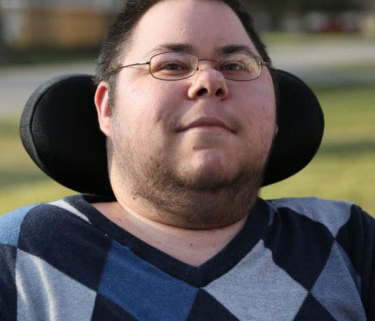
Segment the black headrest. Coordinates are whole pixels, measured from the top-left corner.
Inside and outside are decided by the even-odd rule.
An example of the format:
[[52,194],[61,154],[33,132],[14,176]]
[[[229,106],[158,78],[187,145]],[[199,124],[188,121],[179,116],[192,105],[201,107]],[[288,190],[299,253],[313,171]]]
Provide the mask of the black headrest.
[[[27,102],[21,118],[20,129],[21,138],[26,150],[38,167],[56,181],[65,186],[78,192],[103,195],[113,195],[108,176],[105,138],[99,128],[94,101],[95,86],[91,75],[78,75],[61,76],[51,79],[36,89]],[[279,70],[273,70],[274,77],[278,88],[279,101],[278,110],[278,123],[279,129],[265,175],[264,186],[284,179],[298,172],[308,164],[319,148],[323,133],[324,123],[322,110],[316,97],[306,84],[292,74]]]

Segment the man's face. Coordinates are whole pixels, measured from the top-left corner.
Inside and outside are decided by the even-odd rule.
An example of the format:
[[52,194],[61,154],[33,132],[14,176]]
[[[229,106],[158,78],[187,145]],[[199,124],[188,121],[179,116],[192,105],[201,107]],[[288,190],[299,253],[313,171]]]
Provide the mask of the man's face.
[[[164,81],[156,79],[151,76],[147,65],[125,68],[118,75],[114,110],[111,125],[107,133],[113,145],[112,170],[122,173],[125,186],[147,185],[147,189],[162,188],[161,183],[198,191],[213,190],[232,183],[245,175],[251,180],[253,174],[260,176],[269,153],[276,127],[275,120],[275,98],[272,80],[267,68],[263,67],[261,75],[257,80],[240,82],[224,79],[221,73],[215,70],[212,63],[208,61],[201,61],[199,70],[190,78],[177,81]],[[157,48],[179,44],[187,45],[193,48],[193,54],[199,58],[215,60],[221,48],[231,45],[248,46],[258,57],[259,55],[237,16],[227,5],[219,2],[190,0],[184,1],[168,0],[160,2],[151,8],[141,19],[135,29],[130,47],[121,61],[123,65],[148,61],[153,54],[170,50]]]

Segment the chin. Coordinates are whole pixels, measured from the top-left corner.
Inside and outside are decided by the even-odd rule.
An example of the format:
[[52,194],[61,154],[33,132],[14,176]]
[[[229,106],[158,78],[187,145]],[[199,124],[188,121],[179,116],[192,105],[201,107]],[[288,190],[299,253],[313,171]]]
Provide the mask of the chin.
[[215,166],[202,166],[198,168],[191,168],[178,175],[180,181],[184,187],[188,187],[192,190],[201,191],[216,190],[227,186],[238,180],[238,177],[242,175],[241,171],[238,170],[236,171],[221,167]]

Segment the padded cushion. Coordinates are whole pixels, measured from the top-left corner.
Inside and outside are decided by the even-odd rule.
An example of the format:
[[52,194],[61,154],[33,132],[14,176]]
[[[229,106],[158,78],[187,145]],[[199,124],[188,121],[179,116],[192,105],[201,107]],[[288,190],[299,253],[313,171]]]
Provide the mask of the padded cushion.
[[273,74],[277,86],[278,96],[278,132],[274,142],[273,148],[265,174],[263,186],[271,184],[280,181],[293,175],[302,169],[312,160],[319,148],[322,140],[324,129],[324,117],[321,107],[317,98],[310,88],[301,80],[290,73],[280,70],[273,69]]
[[112,194],[107,172],[107,164],[105,138],[99,128],[94,102],[95,86],[90,75],[66,75],[51,79],[36,89],[27,102],[22,115],[20,125],[20,132],[22,141],[26,150],[40,169],[60,184],[82,193],[104,194]]
[[[48,175],[59,183],[78,192],[103,195],[113,195],[108,178],[105,138],[99,128],[94,101],[95,87],[91,75],[83,75],[78,74],[55,77],[37,88],[27,102],[21,118],[20,129],[21,138],[26,150],[35,163]],[[317,99],[311,90],[301,80],[287,72],[279,70],[272,70],[278,87],[279,96],[278,117],[279,129],[265,174],[264,186],[284,179],[296,173],[308,164],[318,150],[322,138],[324,125],[323,114]]]

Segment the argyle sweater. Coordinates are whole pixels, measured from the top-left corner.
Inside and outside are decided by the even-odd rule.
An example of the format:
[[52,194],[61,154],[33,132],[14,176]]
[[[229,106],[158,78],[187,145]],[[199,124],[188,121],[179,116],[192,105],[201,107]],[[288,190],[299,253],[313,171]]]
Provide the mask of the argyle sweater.
[[245,226],[227,246],[210,260],[198,267],[187,265],[152,247],[114,224],[89,204],[104,200],[89,196],[76,195],[56,202],[26,207],[0,217],[0,320],[61,320],[65,321],[102,320],[108,321],[117,320],[227,320],[334,320],[347,321],[375,320],[374,247],[375,224],[373,219],[356,206],[343,202],[334,202],[310,198],[268,201],[258,200]]

